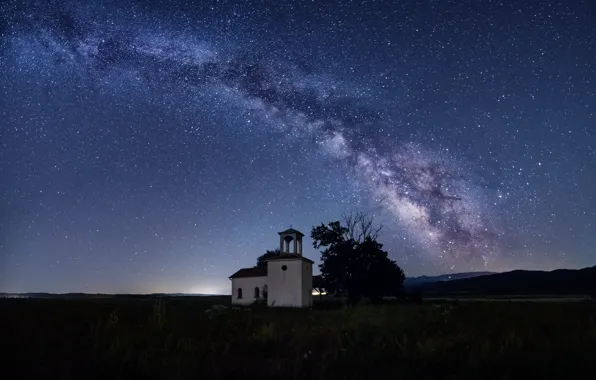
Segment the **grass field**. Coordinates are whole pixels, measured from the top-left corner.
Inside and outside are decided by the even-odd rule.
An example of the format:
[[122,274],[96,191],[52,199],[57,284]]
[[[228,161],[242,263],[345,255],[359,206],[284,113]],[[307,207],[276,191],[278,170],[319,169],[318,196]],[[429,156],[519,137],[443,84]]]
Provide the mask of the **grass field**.
[[0,342],[2,346],[2,379],[228,379],[232,378],[253,379],[452,379],[571,378],[594,378],[596,366],[596,304],[592,302],[500,302],[424,303],[420,305],[395,304],[376,306],[361,306],[350,309],[321,307],[310,310],[288,310],[257,308],[236,310],[231,308],[206,312],[212,305],[226,303],[229,297],[176,297],[163,299],[132,297],[97,299],[0,299]]

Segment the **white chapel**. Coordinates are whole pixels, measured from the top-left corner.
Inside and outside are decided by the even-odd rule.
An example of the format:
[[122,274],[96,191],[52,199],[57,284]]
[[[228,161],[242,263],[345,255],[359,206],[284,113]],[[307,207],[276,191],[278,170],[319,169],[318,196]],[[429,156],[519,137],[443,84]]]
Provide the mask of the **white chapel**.
[[302,255],[302,239],[304,234],[291,228],[279,233],[280,239],[280,255],[267,259],[267,266],[240,269],[230,277],[232,289],[232,304],[241,305],[247,305],[266,297],[268,307],[312,307],[313,274],[313,261]]

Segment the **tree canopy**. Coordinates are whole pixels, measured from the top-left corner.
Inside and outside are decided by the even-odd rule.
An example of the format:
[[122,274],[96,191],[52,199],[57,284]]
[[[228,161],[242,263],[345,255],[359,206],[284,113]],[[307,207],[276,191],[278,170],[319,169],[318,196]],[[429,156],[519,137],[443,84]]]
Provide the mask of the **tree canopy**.
[[344,222],[335,221],[312,228],[311,235],[314,248],[318,249],[323,247],[320,269],[324,284],[328,293],[342,294],[347,295],[349,303],[357,302],[361,297],[366,297],[373,301],[379,300],[384,296],[391,296],[396,295],[402,290],[405,277],[403,270],[392,260],[388,256],[387,252],[382,249],[383,245],[377,241],[381,227],[374,227],[373,218],[362,213],[344,215]]
[[275,249],[273,250],[268,250],[262,255],[257,258],[257,267],[266,267],[267,265],[267,260],[272,257],[274,257],[280,255],[280,251],[279,249]]

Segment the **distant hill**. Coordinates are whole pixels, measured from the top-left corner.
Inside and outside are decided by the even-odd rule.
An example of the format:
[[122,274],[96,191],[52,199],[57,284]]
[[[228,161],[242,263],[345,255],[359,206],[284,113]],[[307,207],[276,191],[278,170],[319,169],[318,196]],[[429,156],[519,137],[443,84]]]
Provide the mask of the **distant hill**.
[[434,276],[426,276],[410,277],[405,279],[404,284],[404,288],[410,288],[419,286],[424,284],[433,283],[441,281],[451,281],[461,279],[471,278],[485,275],[494,274],[494,272],[466,272],[462,273],[446,274]]
[[516,270],[509,272],[490,274],[454,280],[420,283],[411,287],[414,290],[427,294],[450,294],[473,295],[572,295],[589,294],[596,297],[596,266],[576,270],[562,269],[550,271],[536,271]]

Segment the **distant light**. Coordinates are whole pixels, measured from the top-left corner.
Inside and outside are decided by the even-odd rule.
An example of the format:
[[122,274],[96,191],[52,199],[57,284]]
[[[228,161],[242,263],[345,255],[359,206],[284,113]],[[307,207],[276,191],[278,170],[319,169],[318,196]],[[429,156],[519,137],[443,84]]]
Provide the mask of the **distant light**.
[[229,289],[224,290],[213,287],[205,286],[195,286],[186,291],[185,293],[190,295],[194,294],[213,295],[222,295],[229,294]]

